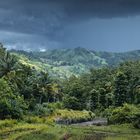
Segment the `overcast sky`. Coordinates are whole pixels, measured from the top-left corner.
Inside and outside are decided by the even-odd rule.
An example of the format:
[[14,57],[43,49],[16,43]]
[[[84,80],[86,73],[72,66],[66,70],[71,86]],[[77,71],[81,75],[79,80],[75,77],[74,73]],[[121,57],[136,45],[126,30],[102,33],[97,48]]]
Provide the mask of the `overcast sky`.
[[0,41],[8,48],[22,49],[29,50],[41,50],[57,48],[72,48],[80,46],[89,49],[100,51],[110,51],[117,52],[133,50],[140,49],[140,0],[0,0]]

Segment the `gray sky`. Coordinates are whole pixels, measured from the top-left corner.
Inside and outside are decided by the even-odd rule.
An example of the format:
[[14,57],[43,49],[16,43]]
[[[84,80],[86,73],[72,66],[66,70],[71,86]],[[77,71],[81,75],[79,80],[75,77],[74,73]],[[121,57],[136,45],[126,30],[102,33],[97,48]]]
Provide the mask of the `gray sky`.
[[140,0],[0,0],[0,41],[4,43],[8,48],[22,49],[29,50],[40,50],[58,48],[73,48],[79,46],[94,50],[103,51],[126,51],[131,50],[140,49]]

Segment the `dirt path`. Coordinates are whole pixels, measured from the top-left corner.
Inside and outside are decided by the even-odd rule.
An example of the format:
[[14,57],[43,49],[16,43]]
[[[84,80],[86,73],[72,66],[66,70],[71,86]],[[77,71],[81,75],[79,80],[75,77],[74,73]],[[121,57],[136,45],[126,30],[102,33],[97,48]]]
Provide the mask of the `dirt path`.
[[108,123],[107,119],[105,118],[96,118],[91,121],[84,122],[72,124],[73,125],[87,126],[94,125],[100,126],[103,125],[107,125]]

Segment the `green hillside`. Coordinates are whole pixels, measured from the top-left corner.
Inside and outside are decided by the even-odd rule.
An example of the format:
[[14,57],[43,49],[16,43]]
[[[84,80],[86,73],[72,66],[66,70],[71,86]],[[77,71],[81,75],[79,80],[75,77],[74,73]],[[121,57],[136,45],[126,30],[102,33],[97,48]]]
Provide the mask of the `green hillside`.
[[71,49],[59,49],[49,50],[45,52],[32,52],[18,51],[12,50],[11,52],[15,54],[19,59],[19,61],[23,63],[31,66],[37,68],[35,69],[41,70],[48,71],[52,76],[57,77],[63,78],[68,77],[74,74],[74,75],[78,75],[89,71],[91,67],[92,68],[99,68],[107,66],[115,66],[122,62],[130,60],[139,60],[140,58],[140,50],[122,53],[101,52],[92,51],[84,49],[85,48],[77,47],[79,48]]
[[[105,60],[105,53],[99,52],[94,52],[79,48],[68,50],[64,53],[63,50],[58,50],[48,51],[43,53],[18,51],[12,51],[12,55],[0,43],[0,121],[0,140],[46,140],[44,139],[53,140],[87,140],[96,138],[103,138],[103,140],[128,140],[140,140],[140,65],[140,61],[133,61],[125,62],[115,67],[109,67],[101,68],[99,67],[114,65],[113,61],[117,60],[114,62],[118,63],[125,60],[139,59],[139,51],[131,52],[120,54],[110,54]],[[56,75],[58,74],[63,78],[66,76],[63,72],[67,72],[69,75],[77,73],[73,70],[70,74],[70,69],[64,69],[61,72],[63,65],[63,68],[76,66],[79,63],[84,66],[84,72],[87,72],[87,67],[91,67],[93,66],[101,69],[91,69],[90,72],[82,75],[77,76],[72,76],[66,79],[62,79]],[[97,126],[90,124],[97,120],[102,121],[96,124]],[[63,62],[67,62],[65,65],[59,64],[62,60],[63,57]],[[106,126],[101,126],[103,121],[106,120]],[[49,76],[51,72],[55,77]],[[69,53],[72,57],[68,56]],[[90,57],[86,57],[87,54]],[[52,56],[54,58],[48,58]],[[113,57],[114,55],[114,59],[110,59]],[[43,72],[48,70],[49,72]],[[99,136],[105,136],[103,137],[97,137]]]

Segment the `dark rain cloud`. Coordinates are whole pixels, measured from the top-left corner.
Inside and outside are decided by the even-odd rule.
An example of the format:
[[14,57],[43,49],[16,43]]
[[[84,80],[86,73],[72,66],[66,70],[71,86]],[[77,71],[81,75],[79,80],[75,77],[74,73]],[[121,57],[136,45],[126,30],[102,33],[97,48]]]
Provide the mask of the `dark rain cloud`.
[[51,37],[54,36],[53,31],[55,31],[59,30],[66,24],[68,24],[72,22],[77,22],[86,18],[109,18],[127,16],[132,16],[139,15],[140,13],[140,0],[2,0],[4,1],[0,1],[0,29],[27,33],[40,34],[47,35]]
[[[0,3],[0,31],[7,32],[13,32],[18,35],[19,34],[24,34],[24,37],[29,35],[34,36],[33,39],[37,37],[35,36],[41,36],[38,38],[38,42],[45,38],[46,36],[46,41],[50,40],[56,42],[60,40],[64,36],[63,34],[63,30],[67,25],[95,18],[101,18],[101,19],[121,17],[136,16],[140,14],[140,0],[1,0]],[[8,38],[12,38],[12,36]]]

